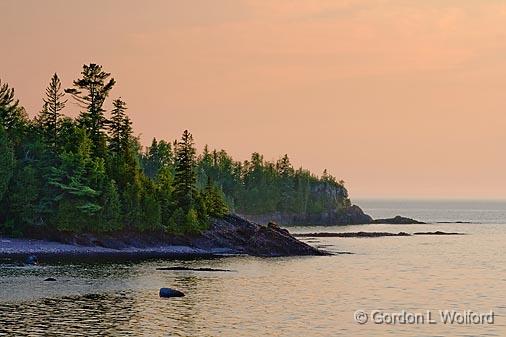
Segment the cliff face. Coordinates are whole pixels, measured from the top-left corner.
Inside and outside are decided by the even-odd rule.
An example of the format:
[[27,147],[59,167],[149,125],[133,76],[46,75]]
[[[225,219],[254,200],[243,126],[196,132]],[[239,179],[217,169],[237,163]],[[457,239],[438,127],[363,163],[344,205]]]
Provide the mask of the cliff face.
[[243,217],[259,223],[266,224],[273,221],[283,225],[336,225],[365,224],[372,223],[373,219],[362,211],[357,205],[351,205],[346,188],[343,186],[322,182],[317,184],[312,185],[308,193],[304,209],[299,212],[287,211],[282,211],[260,214],[241,214]]
[[368,224],[373,222],[373,220],[369,215],[365,214],[359,206],[352,205],[340,210],[333,209],[319,213],[308,214],[283,212],[276,212],[267,214],[253,215],[241,214],[241,216],[249,220],[262,224],[266,224],[272,221],[284,225],[340,225],[363,224]]

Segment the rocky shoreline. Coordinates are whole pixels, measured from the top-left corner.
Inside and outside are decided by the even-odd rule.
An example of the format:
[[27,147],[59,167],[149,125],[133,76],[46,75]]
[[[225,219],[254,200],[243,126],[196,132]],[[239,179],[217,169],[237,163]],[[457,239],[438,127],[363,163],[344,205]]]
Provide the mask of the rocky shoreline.
[[87,257],[99,259],[104,258],[145,258],[158,257],[163,258],[206,257],[243,254],[264,257],[315,255],[327,255],[329,254],[298,240],[287,231],[274,224],[266,226],[259,225],[235,215],[230,215],[220,219],[214,219],[210,229],[198,235],[190,235],[170,236],[159,233],[140,234],[136,233],[118,233],[107,235],[81,234],[66,234],[62,233],[51,241],[46,239],[28,239],[0,238],[0,258],[6,258],[25,257],[29,255],[42,256],[47,258],[56,257]]

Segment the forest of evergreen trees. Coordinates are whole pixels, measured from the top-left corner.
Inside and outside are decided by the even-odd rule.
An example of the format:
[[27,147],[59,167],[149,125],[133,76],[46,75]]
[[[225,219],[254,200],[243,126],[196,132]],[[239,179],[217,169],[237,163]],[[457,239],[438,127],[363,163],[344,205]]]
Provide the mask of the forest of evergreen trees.
[[[350,204],[344,184],[325,172],[320,178],[303,169],[294,169],[286,155],[276,162],[265,161],[262,155],[253,152],[250,160],[242,162],[233,160],[225,151],[210,151],[207,146],[201,154],[197,154],[191,134],[186,130],[178,141],[171,142],[154,139],[149,147],[144,149],[133,133],[126,102],[119,98],[112,100],[113,109],[108,113],[103,106],[117,82],[97,64],[83,65],[81,77],[73,82],[73,88],[63,89],[57,73],[52,77],[42,100],[42,109],[33,119],[29,118],[8,84],[0,82],[0,234],[23,235],[33,230],[77,232],[160,231],[177,234],[201,231],[209,226],[210,218],[223,216],[231,212],[250,214],[261,214],[279,211],[307,214],[345,207]],[[64,115],[69,98],[78,104],[80,112],[76,119]],[[338,200],[325,193],[314,194],[317,186],[325,186],[340,191]]]

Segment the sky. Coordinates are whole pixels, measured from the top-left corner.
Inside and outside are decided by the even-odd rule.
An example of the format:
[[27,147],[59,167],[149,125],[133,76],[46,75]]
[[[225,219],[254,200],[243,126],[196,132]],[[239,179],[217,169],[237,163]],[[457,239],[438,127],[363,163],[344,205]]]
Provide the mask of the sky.
[[[41,109],[43,92],[54,72],[58,72],[66,88],[78,77],[83,64],[99,63],[118,80],[110,99],[120,97],[127,102],[135,131],[146,146],[153,138],[174,140],[187,128],[193,133],[198,147],[224,148],[236,159],[245,160],[255,151],[274,161],[286,152],[296,167],[302,166],[320,174],[324,169],[345,182],[352,198],[449,198],[506,199],[506,2],[490,0],[206,0],[173,1],[169,0],[96,0],[78,1],[56,0],[2,0],[0,4],[0,79],[15,88],[17,96],[32,117]],[[69,103],[65,113],[76,116],[80,108]]]

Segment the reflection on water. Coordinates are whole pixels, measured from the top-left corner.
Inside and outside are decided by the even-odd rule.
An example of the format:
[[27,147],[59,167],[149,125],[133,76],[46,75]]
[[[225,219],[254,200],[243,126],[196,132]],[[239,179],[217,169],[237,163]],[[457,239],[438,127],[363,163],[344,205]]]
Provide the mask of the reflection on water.
[[[89,336],[94,335],[117,336],[257,336],[269,335],[290,336],[385,336],[389,335],[410,336],[506,336],[506,305],[503,299],[506,292],[506,264],[503,257],[506,225],[446,224],[437,226],[438,230],[466,232],[471,235],[431,237],[427,236],[359,239],[355,238],[328,238],[308,239],[335,251],[347,251],[355,254],[323,257],[284,258],[268,259],[244,257],[189,261],[151,261],[115,264],[49,264],[36,267],[19,267],[9,262],[0,266],[0,335],[25,336]],[[418,311],[446,309],[485,311],[493,310],[496,314],[495,324],[486,326],[428,325],[423,326],[360,324],[353,322],[353,313],[357,310]],[[395,224],[363,226],[314,228],[294,228],[293,231],[371,231],[408,232],[433,230],[435,225],[400,226]],[[182,264],[193,267],[207,267],[237,270],[232,272],[159,271],[157,267]],[[159,287],[174,287],[186,293],[186,298],[162,299],[158,296]],[[57,282],[44,282],[45,277],[55,277]]]

